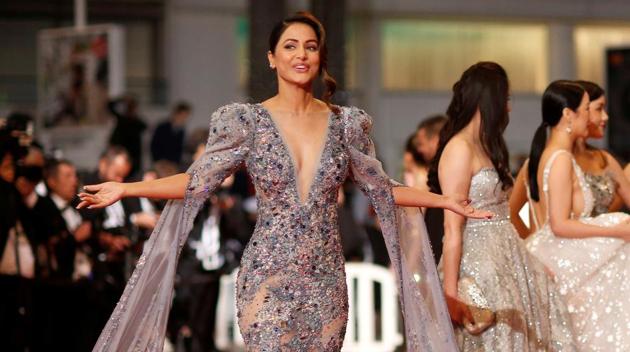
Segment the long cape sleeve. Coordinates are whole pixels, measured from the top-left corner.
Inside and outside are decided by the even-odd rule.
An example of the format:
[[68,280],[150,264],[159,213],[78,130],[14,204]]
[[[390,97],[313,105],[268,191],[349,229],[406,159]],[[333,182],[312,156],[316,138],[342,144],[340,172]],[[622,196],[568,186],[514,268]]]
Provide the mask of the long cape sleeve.
[[434,262],[433,256],[422,214],[418,208],[400,207],[395,205],[393,197],[392,188],[400,185],[385,174],[380,163],[375,157],[374,146],[369,136],[372,123],[370,118],[364,111],[354,108],[344,108],[346,145],[351,161],[351,175],[355,182],[368,197],[377,215],[392,264],[399,283],[399,297],[404,320],[407,351],[457,351],[453,330]]
[[221,108],[212,115],[208,140],[205,152],[186,172],[191,176],[184,200],[171,200],[164,209],[158,222],[114,311],[102,332],[93,350],[117,352],[128,351],[162,351],[166,330],[167,320],[171,305],[175,273],[179,255],[190,231],[195,217],[201,206],[212,192],[221,184],[224,179],[243,163],[249,151],[253,125],[248,106],[241,104],[233,104]]

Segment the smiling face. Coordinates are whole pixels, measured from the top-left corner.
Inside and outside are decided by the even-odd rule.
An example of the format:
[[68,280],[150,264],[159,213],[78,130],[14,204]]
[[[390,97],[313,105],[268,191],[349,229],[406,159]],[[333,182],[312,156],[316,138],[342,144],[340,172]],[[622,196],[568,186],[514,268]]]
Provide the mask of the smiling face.
[[588,136],[590,138],[594,138],[599,139],[604,137],[605,128],[609,118],[606,109],[606,100],[605,96],[602,96],[590,102],[589,107],[589,113]]
[[268,52],[268,58],[271,67],[276,69],[279,82],[283,82],[304,87],[312,85],[313,80],[320,74],[320,44],[316,34],[311,26],[301,23],[294,23],[287,27],[280,37],[276,46],[273,52]]

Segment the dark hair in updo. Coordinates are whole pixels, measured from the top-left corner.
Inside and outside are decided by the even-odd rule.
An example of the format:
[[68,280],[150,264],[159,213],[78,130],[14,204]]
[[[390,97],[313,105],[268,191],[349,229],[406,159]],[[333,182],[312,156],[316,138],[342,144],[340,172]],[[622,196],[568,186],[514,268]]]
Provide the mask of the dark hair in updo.
[[578,80],[573,82],[580,86],[588,93],[590,101],[596,100],[605,95],[605,90],[599,85],[591,81]]
[[334,112],[338,109],[331,104],[331,99],[335,92],[337,87],[336,81],[329,73],[327,69],[327,58],[326,35],[325,30],[321,22],[309,12],[297,12],[283,20],[274,26],[269,37],[269,48],[270,52],[275,54],[275,50],[281,36],[290,25],[298,23],[305,24],[312,28],[316,35],[319,47],[320,61],[319,73],[325,88],[322,99]]

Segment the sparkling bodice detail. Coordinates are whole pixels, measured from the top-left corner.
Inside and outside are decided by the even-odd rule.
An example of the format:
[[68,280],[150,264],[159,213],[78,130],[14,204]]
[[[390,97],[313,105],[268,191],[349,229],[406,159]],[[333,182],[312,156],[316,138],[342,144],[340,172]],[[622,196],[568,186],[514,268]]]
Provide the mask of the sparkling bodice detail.
[[589,185],[593,196],[594,202],[593,212],[589,215],[595,216],[609,212],[608,211],[610,206],[614,200],[618,184],[614,179],[610,173],[606,172],[602,174],[585,173],[584,174],[586,183]]
[[494,168],[489,167],[482,168],[472,177],[468,195],[473,207],[490,211],[495,214],[493,218],[489,220],[485,219],[467,219],[467,226],[473,226],[486,224],[494,222],[502,222],[509,221],[510,214],[508,205],[509,197],[509,193],[503,189],[498,175]]

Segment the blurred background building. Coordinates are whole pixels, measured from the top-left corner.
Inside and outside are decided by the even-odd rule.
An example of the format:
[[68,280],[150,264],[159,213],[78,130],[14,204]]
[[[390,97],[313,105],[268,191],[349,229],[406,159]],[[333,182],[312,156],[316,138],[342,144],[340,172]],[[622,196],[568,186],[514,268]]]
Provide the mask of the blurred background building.
[[[526,151],[539,117],[539,97],[547,83],[558,78],[591,80],[606,86],[605,48],[630,44],[630,3],[623,0],[577,0],[533,1],[479,0],[462,1],[348,0],[329,1],[235,0],[87,0],[87,24],[117,24],[123,31],[124,91],[137,97],[146,123],[152,128],[168,113],[170,104],[185,98],[194,108],[186,128],[207,127],[209,113],[223,104],[235,101],[257,101],[272,94],[271,73],[267,71],[265,58],[268,28],[287,13],[310,8],[328,25],[332,70],[341,83],[340,101],[360,106],[375,118],[374,135],[387,170],[397,173],[404,138],[423,116],[444,111],[450,97],[450,87],[466,67],[479,60],[494,60],[506,67],[512,83],[512,115],[506,137],[512,156]],[[0,113],[18,108],[37,111],[38,33],[44,29],[74,26],[73,0],[9,0],[0,2]],[[53,128],[36,128],[38,137],[60,148],[80,167],[92,167],[93,159],[105,146],[109,129],[86,125],[77,134],[75,129]],[[144,144],[148,146],[150,133],[144,133]]]

